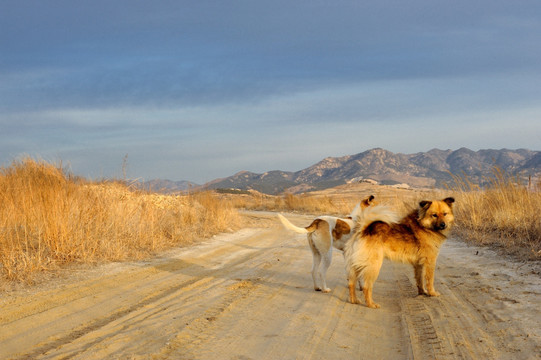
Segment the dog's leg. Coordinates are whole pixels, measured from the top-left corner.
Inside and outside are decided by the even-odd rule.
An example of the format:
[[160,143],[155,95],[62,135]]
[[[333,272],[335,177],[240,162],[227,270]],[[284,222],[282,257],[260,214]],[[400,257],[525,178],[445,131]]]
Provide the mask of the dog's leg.
[[421,295],[427,295],[423,282],[424,282],[424,264],[415,264],[414,266],[413,264],[414,270],[416,283],[418,290],[418,294]]
[[348,274],[348,279],[349,299],[350,303],[355,304],[360,304],[360,302],[356,295],[356,292],[355,285],[357,282],[357,280],[360,272],[352,268],[350,268]]
[[311,272],[315,292],[316,291],[321,291],[322,289],[319,285],[319,279],[318,272],[321,261],[321,255],[319,251],[314,244],[312,237],[312,233],[308,235],[308,240],[309,244],[313,257],[313,264]]
[[313,255],[313,264],[311,273],[313,280],[314,286],[314,290],[317,291],[322,291],[322,287],[320,286],[320,282],[319,269],[321,261],[321,256],[318,252],[314,252]]
[[383,260],[383,256],[376,258],[369,261],[369,265],[364,269],[362,273],[363,277],[363,290],[365,298],[366,306],[372,308],[380,308],[380,305],[374,302],[372,298],[373,286],[379,274]]
[[326,253],[322,256],[322,260],[321,269],[319,273],[321,278],[320,280],[322,285],[322,289],[320,290],[324,293],[327,293],[331,291],[331,289],[327,287],[326,282],[326,274],[328,269],[331,264],[332,258],[332,247],[330,247],[328,252]]
[[[358,278],[359,291],[363,292],[361,291],[363,291],[362,284],[362,279],[360,278]],[[344,257],[344,261],[347,261],[346,257],[344,252],[342,253]],[[349,280],[348,283],[349,285]]]
[[318,267],[313,270],[313,276],[317,278],[317,290],[327,293],[332,290],[326,286],[326,273],[331,263],[332,257],[332,235],[330,231],[330,227],[328,221],[319,221],[317,230],[312,233],[312,243],[313,247],[312,250],[318,255],[317,263]]
[[427,290],[427,294],[430,296],[440,296],[440,293],[435,290],[434,287],[434,276],[436,264],[431,262],[428,262],[424,265],[426,266],[425,271],[425,275]]

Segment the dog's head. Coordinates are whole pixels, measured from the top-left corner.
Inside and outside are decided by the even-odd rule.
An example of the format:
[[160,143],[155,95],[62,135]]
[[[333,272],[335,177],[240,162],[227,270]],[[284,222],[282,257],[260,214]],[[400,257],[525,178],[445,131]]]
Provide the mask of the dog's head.
[[439,201],[422,201],[419,203],[418,218],[420,225],[428,229],[445,234],[448,232],[454,221],[452,205],[455,201],[453,197],[449,197]]

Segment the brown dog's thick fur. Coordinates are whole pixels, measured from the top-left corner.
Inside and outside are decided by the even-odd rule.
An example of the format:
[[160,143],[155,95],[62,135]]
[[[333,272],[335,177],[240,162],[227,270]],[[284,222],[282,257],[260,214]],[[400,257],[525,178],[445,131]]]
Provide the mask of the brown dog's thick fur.
[[355,292],[355,285],[360,275],[363,281],[363,290],[367,307],[379,308],[379,304],[373,303],[372,296],[373,285],[377,278],[384,258],[405,263],[410,263],[414,268],[416,283],[420,295],[439,296],[434,287],[434,275],[436,263],[440,248],[446,238],[454,220],[452,206],[454,199],[450,197],[440,201],[421,201],[418,208],[398,222],[387,222],[383,216],[379,216],[377,212],[382,212],[378,206],[367,208],[363,218],[358,222],[356,235],[347,243],[345,251],[346,269],[348,275],[349,299],[351,303],[360,303]]

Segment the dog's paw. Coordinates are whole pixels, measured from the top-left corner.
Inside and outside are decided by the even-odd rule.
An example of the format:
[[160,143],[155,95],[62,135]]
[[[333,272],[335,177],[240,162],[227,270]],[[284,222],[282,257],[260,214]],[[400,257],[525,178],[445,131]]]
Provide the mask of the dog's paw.
[[367,307],[371,308],[376,309],[380,308],[380,305],[376,303],[369,303],[371,304],[367,304]]
[[327,293],[331,292],[331,289],[330,288],[326,288],[320,291],[324,292],[322,293]]
[[434,290],[434,291],[427,292],[429,293],[426,295],[433,297],[437,297],[441,295],[440,293]]

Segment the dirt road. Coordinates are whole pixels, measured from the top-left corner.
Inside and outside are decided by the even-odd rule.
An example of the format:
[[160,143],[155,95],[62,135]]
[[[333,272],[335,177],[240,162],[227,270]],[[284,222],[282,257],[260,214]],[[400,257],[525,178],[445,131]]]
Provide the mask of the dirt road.
[[[310,273],[312,259],[304,236],[281,229],[273,213],[253,213],[254,221],[265,226],[244,229],[237,233],[221,235],[193,247],[169,252],[159,259],[133,264],[111,265],[77,276],[75,280],[64,281],[51,288],[3,294],[0,298],[0,359],[388,359],[541,359],[541,278],[527,265],[505,261],[487,249],[467,246],[452,238],[443,246],[436,273],[436,288],[442,295],[437,298],[417,297],[410,266],[385,262],[374,290],[374,298],[382,307],[377,310],[348,303],[343,257],[336,251],[328,276],[328,284],[333,290],[327,294],[313,291]],[[287,215],[296,224],[306,224],[311,217]]]

